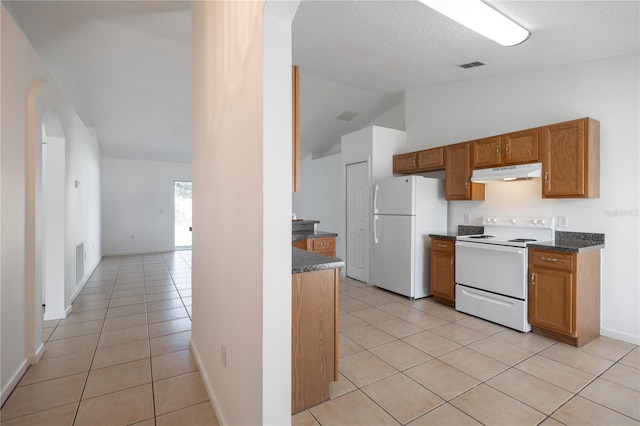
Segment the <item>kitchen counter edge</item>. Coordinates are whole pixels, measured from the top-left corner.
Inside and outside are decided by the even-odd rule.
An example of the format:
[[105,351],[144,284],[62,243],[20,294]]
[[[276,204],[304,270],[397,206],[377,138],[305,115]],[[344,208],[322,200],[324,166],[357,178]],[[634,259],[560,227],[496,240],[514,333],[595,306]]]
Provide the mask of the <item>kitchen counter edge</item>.
[[572,253],[581,253],[590,251],[603,249],[606,245],[602,242],[598,241],[588,241],[582,240],[578,241],[558,240],[551,240],[553,241],[531,243],[527,245],[527,248]]
[[346,265],[343,260],[339,258],[333,258],[293,247],[292,250],[292,274],[296,274],[316,271],[328,269],[342,268]]

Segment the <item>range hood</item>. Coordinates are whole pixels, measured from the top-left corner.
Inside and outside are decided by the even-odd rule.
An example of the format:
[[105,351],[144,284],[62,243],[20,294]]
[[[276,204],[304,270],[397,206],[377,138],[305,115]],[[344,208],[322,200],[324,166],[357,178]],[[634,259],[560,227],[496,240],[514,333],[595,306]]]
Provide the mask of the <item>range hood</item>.
[[485,183],[493,181],[530,180],[528,179],[541,178],[542,163],[532,163],[532,164],[528,164],[508,166],[493,168],[474,170],[470,181],[480,183]]

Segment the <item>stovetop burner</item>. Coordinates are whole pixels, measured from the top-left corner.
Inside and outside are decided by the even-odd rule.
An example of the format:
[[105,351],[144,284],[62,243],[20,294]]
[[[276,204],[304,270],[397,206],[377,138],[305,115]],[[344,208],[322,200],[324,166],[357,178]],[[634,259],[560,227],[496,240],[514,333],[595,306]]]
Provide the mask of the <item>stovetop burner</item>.
[[494,238],[494,236],[492,235],[488,235],[482,234],[484,235],[473,235],[469,236],[469,238],[476,239],[485,239]]
[[537,241],[536,239],[524,238],[518,238],[514,239],[508,240],[508,242],[532,242]]

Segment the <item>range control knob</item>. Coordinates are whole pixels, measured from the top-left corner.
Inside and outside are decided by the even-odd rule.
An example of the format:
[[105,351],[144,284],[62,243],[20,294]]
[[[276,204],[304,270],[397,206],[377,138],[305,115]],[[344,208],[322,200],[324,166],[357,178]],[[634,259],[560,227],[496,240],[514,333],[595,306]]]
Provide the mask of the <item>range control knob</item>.
[[546,223],[546,221],[544,220],[540,220],[540,222],[538,222],[542,225],[545,225]]
[[532,222],[535,226],[536,225],[539,223],[539,220],[537,219],[533,219]]
[[517,222],[517,221],[515,218],[511,220],[512,225],[513,224],[516,224]]

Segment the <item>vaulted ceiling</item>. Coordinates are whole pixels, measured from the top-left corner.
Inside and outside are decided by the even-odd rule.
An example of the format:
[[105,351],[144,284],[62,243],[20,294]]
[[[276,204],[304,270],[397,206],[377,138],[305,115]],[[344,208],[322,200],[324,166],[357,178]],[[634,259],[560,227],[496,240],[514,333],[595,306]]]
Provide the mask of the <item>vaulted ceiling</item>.
[[[505,74],[632,53],[640,51],[640,1],[487,1],[491,5],[532,32],[530,39],[515,47],[503,47],[449,20],[416,1],[391,1],[302,1],[293,23],[293,62],[300,65],[302,77],[302,152],[323,153],[338,143],[341,135],[360,128],[402,101],[404,90]],[[9,1],[6,4],[41,57],[45,66],[86,124],[95,128],[104,156],[171,161],[191,161],[191,2],[171,1]],[[462,70],[458,65],[480,60],[485,66]],[[357,113],[351,121],[336,120],[337,116],[346,111]]]

